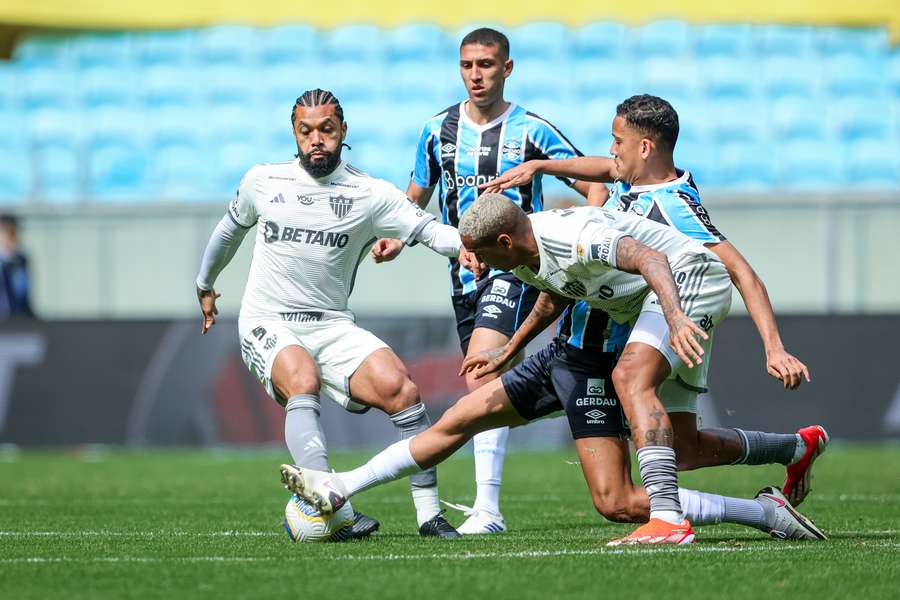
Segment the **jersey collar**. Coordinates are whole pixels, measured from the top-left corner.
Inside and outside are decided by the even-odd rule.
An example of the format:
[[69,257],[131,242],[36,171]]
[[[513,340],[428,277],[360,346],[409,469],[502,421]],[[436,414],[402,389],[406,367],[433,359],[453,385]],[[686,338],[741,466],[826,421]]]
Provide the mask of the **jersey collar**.
[[515,109],[517,105],[513,102],[510,103],[506,111],[488,123],[481,125],[474,122],[468,115],[466,111],[466,105],[468,101],[462,101],[459,106],[460,119],[466,123],[466,125],[479,131],[484,131],[489,129],[506,120]]
[[674,180],[657,184],[652,184],[629,186],[626,182],[621,182],[626,192],[640,193],[657,190],[675,185],[683,184],[687,184],[691,177],[688,171],[676,168],[676,174],[679,176]]

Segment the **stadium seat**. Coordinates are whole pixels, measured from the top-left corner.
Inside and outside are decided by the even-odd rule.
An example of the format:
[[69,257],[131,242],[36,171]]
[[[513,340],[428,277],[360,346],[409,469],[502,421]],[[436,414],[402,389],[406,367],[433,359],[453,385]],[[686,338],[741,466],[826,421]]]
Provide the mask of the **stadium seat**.
[[389,62],[393,63],[410,61],[419,64],[426,61],[443,59],[447,55],[455,54],[457,50],[451,42],[447,33],[435,24],[412,24],[399,27],[385,31],[386,57]]
[[508,97],[522,104],[527,107],[536,101],[547,99],[554,100],[558,103],[566,103],[569,98],[573,80],[571,68],[567,65],[548,61],[533,60],[523,61],[518,65],[519,71],[507,80]]
[[882,55],[888,51],[889,47],[888,31],[885,27],[875,28],[823,27],[816,30],[816,45],[819,52],[822,56],[850,55],[865,58],[869,58]]
[[194,54],[195,36],[195,31],[190,29],[175,30],[138,33],[135,38],[134,50],[138,63],[145,67],[150,67],[164,65],[174,66],[187,64],[191,61]]
[[80,142],[83,138],[86,124],[80,114],[70,110],[49,108],[28,113],[24,119],[28,134],[28,140],[29,146],[39,146],[59,144],[61,140],[71,143]]
[[701,142],[691,142],[685,140],[676,144],[674,156],[676,165],[691,172],[695,181],[702,191],[706,186],[715,187],[723,185],[716,180],[717,174],[715,162],[717,154],[715,146],[705,141]]
[[770,102],[789,97],[803,98],[812,101],[821,95],[821,66],[818,61],[788,56],[778,56],[763,61],[760,66],[760,85],[767,101]]
[[753,31],[752,26],[745,24],[714,24],[710,25],[698,26],[694,28],[695,50],[698,56],[711,57],[747,58],[752,51]]
[[258,60],[261,38],[261,34],[256,28],[242,25],[222,25],[197,29],[195,36],[195,44],[194,49],[203,63],[207,65],[243,65],[249,67],[255,66]]
[[766,143],[729,143],[716,146],[715,179],[720,187],[724,187],[746,191],[755,190],[764,190],[772,187],[774,174],[773,155],[771,146]]
[[894,50],[890,56],[886,74],[890,91],[894,96],[895,99],[900,99],[900,50]]
[[260,81],[259,92],[262,96],[260,100],[264,106],[275,107],[287,115],[297,98],[308,89],[319,87],[325,88],[327,84],[319,74],[326,70],[319,64],[305,66],[298,64],[278,64],[260,71],[259,76]]
[[159,64],[137,74],[141,82],[139,93],[144,105],[153,108],[168,106],[188,106],[195,104],[199,95],[197,91],[197,73],[186,66],[177,66],[170,64]]
[[824,140],[829,134],[826,105],[817,101],[812,103],[801,100],[788,98],[770,105],[769,110],[770,117],[769,121],[773,139],[779,143],[805,140],[810,141]]
[[757,78],[756,65],[754,61],[741,58],[720,56],[716,56],[710,59],[699,61],[698,68],[700,85],[704,90],[707,98],[715,100],[749,100],[754,96]]
[[673,106],[678,115],[679,121],[679,134],[677,144],[691,144],[705,142],[709,141],[712,137],[711,129],[711,121],[706,102],[695,101],[691,101],[679,106]]
[[259,148],[256,144],[238,141],[218,145],[213,159],[210,183],[210,192],[214,195],[224,198],[232,197],[244,174],[255,164],[261,162]]
[[147,135],[150,124],[143,119],[137,118],[132,110],[118,108],[101,108],[96,110],[82,113],[84,138],[91,146],[92,150],[97,150],[110,146],[118,147],[136,144],[142,142]]
[[38,33],[25,36],[16,43],[12,57],[17,64],[26,69],[39,68],[50,68],[63,69],[71,66],[70,36],[58,34],[46,34]]
[[826,90],[835,98],[852,97],[858,97],[865,98],[880,95],[887,92],[887,87],[884,75],[888,65],[881,57],[864,57],[849,55],[839,55],[824,61],[823,72]]
[[254,74],[259,72],[257,67],[235,65],[217,65],[204,68],[195,77],[196,84],[199,89],[201,103],[210,106],[253,106],[257,101],[257,95],[261,93],[258,85],[248,85],[248,81],[254,79]]
[[377,101],[382,98],[386,86],[390,84],[388,72],[382,64],[369,64],[353,61],[341,62],[335,61],[317,73],[316,81],[309,87],[319,87],[332,91],[341,102],[370,101]]
[[613,22],[594,22],[573,30],[574,51],[577,58],[585,59],[604,58],[618,58],[629,53],[630,47],[630,38],[627,26],[621,23]]
[[166,107],[160,109],[148,110],[143,114],[146,121],[146,134],[148,142],[148,148],[151,153],[168,146],[194,146],[200,144],[210,125],[207,121],[207,114],[205,108]]
[[383,56],[385,44],[383,31],[374,26],[360,24],[356,25],[339,26],[323,35],[322,46],[323,55],[329,63],[334,62],[371,63],[380,62]]
[[16,92],[19,106],[27,111],[54,108],[62,109],[71,107],[73,93],[76,81],[73,71],[67,68],[45,67],[24,69],[19,79],[20,87]]
[[900,146],[896,139],[886,142],[875,142],[867,140],[849,145],[847,153],[847,169],[848,183],[854,186],[859,186],[867,188],[891,190],[895,192],[900,184]]
[[574,90],[577,96],[577,101],[583,103],[602,98],[619,102],[632,94],[637,90],[634,74],[635,69],[631,68],[630,64],[624,64],[620,61],[598,57],[594,59],[586,59],[576,60],[573,69],[573,82]]
[[767,122],[768,116],[763,105],[752,101],[739,102],[735,101],[721,101],[719,102],[711,102],[706,105],[709,132],[717,143],[736,142],[758,142],[764,139],[768,126]]
[[82,163],[83,155],[74,144],[61,143],[42,147],[34,152],[34,196],[38,202],[58,204],[71,203],[76,202],[85,196],[83,177],[86,165]]
[[674,105],[680,104],[689,99],[697,96],[699,80],[694,62],[660,56],[639,62],[637,66],[637,82],[636,86],[640,93],[647,93],[662,97]]
[[319,31],[310,26],[301,24],[288,24],[260,30],[260,57],[264,64],[269,66],[288,65],[305,65],[318,59],[318,50],[321,44],[321,35]]
[[689,25],[685,21],[671,20],[659,20],[635,29],[634,48],[637,56],[644,58],[655,56],[662,56],[679,58],[689,53],[693,34]]
[[126,33],[88,33],[75,36],[70,41],[71,52],[75,65],[80,69],[107,68],[119,69],[128,67],[134,59],[134,35]]
[[[607,154],[612,141],[611,132],[612,122],[616,115],[616,108],[620,100],[610,98],[598,98],[584,105],[582,110],[577,113],[581,118],[580,129],[585,129],[585,135],[572,134],[573,137],[583,137],[589,141],[590,147],[603,155]],[[584,152],[588,152],[583,148],[578,148]],[[571,134],[566,132],[567,136]]]
[[814,53],[814,37],[813,28],[809,26],[783,25],[763,25],[755,28],[756,39],[755,44],[757,52],[764,56],[772,57],[776,56],[800,58],[808,58]]
[[128,202],[151,199],[151,193],[146,188],[146,153],[136,145],[126,144],[95,149],[88,155],[89,167],[89,193],[94,200],[106,202]]
[[21,77],[19,68],[16,63],[9,61],[0,61],[0,110],[17,110],[16,103],[17,105],[15,92],[20,86],[19,82]]
[[78,104],[83,108],[90,109],[107,106],[124,107],[132,106],[136,101],[135,91],[138,87],[135,80],[135,72],[125,67],[119,68],[113,68],[108,65],[83,70],[79,73],[77,89]]
[[402,63],[389,66],[387,70],[385,90],[385,99],[389,101],[406,102],[414,98],[434,105],[433,109],[435,113],[448,105],[465,93],[463,84],[459,77],[458,72],[453,66],[445,69],[445,62],[437,62],[428,64]]
[[841,101],[834,102],[829,105],[829,112],[828,121],[834,128],[840,138],[845,141],[853,141],[865,139],[880,140],[886,140],[890,138],[889,121],[887,111],[887,100],[883,98],[849,98]]
[[827,143],[806,141],[776,145],[774,154],[775,166],[775,184],[779,187],[798,190],[820,189],[825,188],[834,189],[844,183],[844,151],[842,145],[836,142]]
[[356,167],[375,177],[387,180],[405,190],[413,167],[414,149],[406,153],[385,152],[384,147],[378,144],[361,143],[353,146],[353,150],[348,153],[348,160]]
[[30,156],[24,153],[16,151],[6,151],[0,147],[0,205],[8,205],[21,204],[29,200],[32,186],[31,179]]
[[517,60],[524,60],[533,59],[539,61],[555,62],[559,65],[570,57],[571,31],[564,25],[557,22],[532,22],[516,28],[508,32],[511,49],[511,55]]
[[[255,125],[258,117],[254,107],[221,106],[203,107],[202,112],[204,126],[205,139],[215,148],[234,144],[255,145],[261,137],[261,133]],[[289,123],[289,111],[284,112],[286,123]]]
[[[213,190],[212,178],[213,167],[203,147],[185,145],[183,146],[171,146],[150,152],[147,179],[149,188],[153,190],[155,198],[164,201],[205,201],[216,200],[217,195]],[[232,186],[235,190],[239,181],[235,181]]]

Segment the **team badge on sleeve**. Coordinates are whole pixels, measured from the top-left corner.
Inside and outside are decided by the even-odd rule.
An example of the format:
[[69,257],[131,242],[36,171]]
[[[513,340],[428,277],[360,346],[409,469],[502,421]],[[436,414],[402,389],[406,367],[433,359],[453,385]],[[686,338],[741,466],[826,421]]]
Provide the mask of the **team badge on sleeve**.
[[339,219],[343,219],[352,210],[353,202],[353,198],[340,195],[329,197],[329,203],[332,210]]

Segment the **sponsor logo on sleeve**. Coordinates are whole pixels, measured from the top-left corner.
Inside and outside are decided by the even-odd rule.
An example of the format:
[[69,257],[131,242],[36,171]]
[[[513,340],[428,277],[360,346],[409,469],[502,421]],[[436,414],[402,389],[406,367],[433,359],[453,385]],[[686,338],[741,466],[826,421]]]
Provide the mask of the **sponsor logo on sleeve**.
[[456,152],[456,145],[448,142],[441,146],[440,151],[441,149],[441,157],[446,158],[453,157]]
[[501,279],[494,279],[490,293],[492,294],[499,295],[505,297],[507,296],[510,288],[510,283]]
[[591,244],[591,258],[594,260],[599,261],[611,267],[612,240],[608,238],[597,244]]

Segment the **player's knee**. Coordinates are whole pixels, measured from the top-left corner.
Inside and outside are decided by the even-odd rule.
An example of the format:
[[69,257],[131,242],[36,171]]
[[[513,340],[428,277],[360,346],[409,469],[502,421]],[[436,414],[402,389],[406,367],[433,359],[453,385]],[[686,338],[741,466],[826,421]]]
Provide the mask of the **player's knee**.
[[438,421],[435,425],[448,434],[455,435],[476,433],[477,420],[472,413],[466,400],[469,396],[465,396],[447,410]]
[[592,490],[592,498],[595,509],[605,518],[611,522],[622,523],[630,523],[635,521],[632,508],[625,494],[618,493],[608,489],[600,489],[598,490]]
[[389,414],[394,414],[412,406],[419,401],[419,393],[417,385],[404,373],[392,373],[384,375],[381,384],[381,394],[386,405],[384,410]]
[[684,438],[680,438],[676,435],[674,443],[674,448],[676,456],[676,461],[677,469],[681,471],[697,469],[700,465],[700,451],[696,444],[696,440],[692,441]]
[[286,369],[274,383],[277,389],[282,396],[286,398],[300,394],[316,394],[319,392],[320,384],[319,376],[315,369],[306,369],[298,367]]

